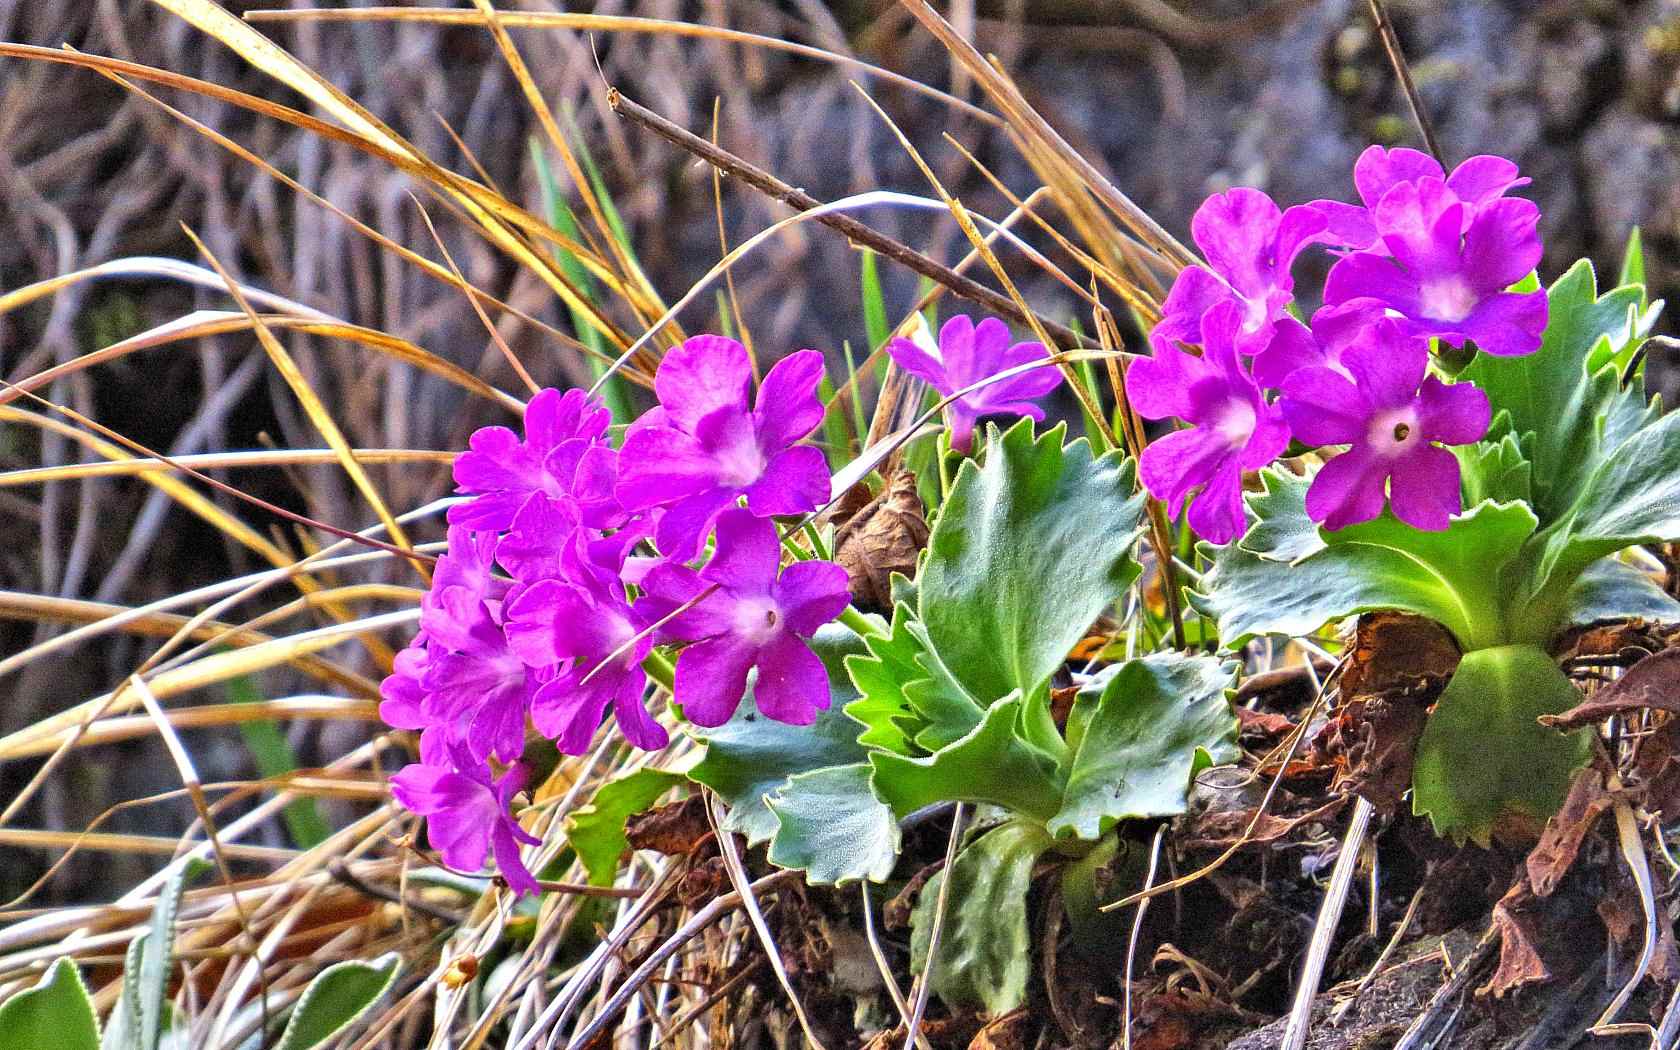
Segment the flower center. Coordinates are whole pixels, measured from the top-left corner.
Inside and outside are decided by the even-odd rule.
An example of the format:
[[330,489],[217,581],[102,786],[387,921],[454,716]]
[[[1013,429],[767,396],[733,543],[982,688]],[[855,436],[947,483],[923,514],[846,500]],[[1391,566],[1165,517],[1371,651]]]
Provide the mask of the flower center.
[[763,475],[767,462],[753,429],[750,425],[741,425],[731,429],[729,437],[715,452],[719,481],[729,487],[744,488],[757,482]]
[[1380,413],[1373,419],[1369,433],[1369,441],[1375,453],[1385,456],[1395,456],[1407,452],[1423,440],[1414,408],[1408,407]]
[[764,645],[781,633],[782,613],[774,599],[766,595],[738,599],[734,615],[734,632],[742,639],[754,645]]
[[1422,305],[1427,316],[1450,322],[1459,322],[1469,315],[1478,303],[1478,297],[1463,279],[1455,276],[1432,281],[1425,281],[1421,288]]
[[1254,405],[1246,399],[1232,398],[1226,404],[1212,424],[1215,431],[1229,444],[1234,447],[1245,446],[1255,430],[1257,415]]

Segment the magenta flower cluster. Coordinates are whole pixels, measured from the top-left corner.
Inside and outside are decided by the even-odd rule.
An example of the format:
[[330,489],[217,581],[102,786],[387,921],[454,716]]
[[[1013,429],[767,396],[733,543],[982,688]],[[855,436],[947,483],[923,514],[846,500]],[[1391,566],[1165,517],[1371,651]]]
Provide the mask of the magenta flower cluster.
[[[1258,189],[1234,189],[1210,198],[1195,214],[1191,231],[1208,264],[1180,272],[1151,334],[1152,357],[1130,367],[1125,384],[1131,404],[1148,419],[1176,418],[1189,425],[1150,443],[1139,460],[1140,479],[1177,517],[1189,502],[1188,523],[1204,539],[1223,544],[1244,531],[1243,474],[1274,461],[1295,441],[1310,446],[1348,446],[1328,459],[1307,490],[1309,516],[1331,530],[1373,519],[1388,505],[1399,519],[1420,529],[1441,530],[1462,509],[1458,459],[1443,446],[1476,442],[1489,427],[1490,405],[1482,390],[1429,375],[1431,341],[1508,357],[1538,350],[1548,317],[1545,292],[1510,290],[1533,271],[1541,257],[1537,206],[1505,193],[1527,183],[1510,161],[1492,156],[1472,157],[1448,174],[1430,157],[1414,150],[1371,147],[1358,159],[1353,176],[1361,204],[1321,200],[1283,210]],[[1323,305],[1305,325],[1294,316],[1292,265],[1314,243],[1338,253],[1324,286]]]
[[[521,763],[528,723],[568,754],[587,750],[609,707],[627,741],[646,750],[665,746],[668,732],[645,706],[649,679],[642,665],[655,645],[679,645],[673,699],[690,723],[718,727],[731,717],[756,669],[755,703],[766,717],[806,725],[831,704],[828,677],[806,640],[848,604],[847,572],[829,561],[802,561],[783,568],[774,517],[812,512],[829,498],[830,478],[820,450],[797,444],[821,423],[822,357],[812,349],[792,354],[768,371],[754,399],[750,355],[733,340],[701,335],[668,352],[654,380],[659,403],[629,428],[621,449],[608,443],[609,412],[583,391],[542,390],[526,407],[523,436],[500,426],[477,431],[453,468],[459,491],[472,497],[449,511],[448,543],[422,605],[419,632],[382,685],[381,717],[397,728],[420,730],[421,761],[394,774],[392,790],[399,803],[427,819],[432,844],[450,867],[476,872],[490,854],[513,889],[535,893],[538,885],[520,859],[519,844],[535,844],[508,810],[529,774]],[[636,553],[650,540],[656,556]]]

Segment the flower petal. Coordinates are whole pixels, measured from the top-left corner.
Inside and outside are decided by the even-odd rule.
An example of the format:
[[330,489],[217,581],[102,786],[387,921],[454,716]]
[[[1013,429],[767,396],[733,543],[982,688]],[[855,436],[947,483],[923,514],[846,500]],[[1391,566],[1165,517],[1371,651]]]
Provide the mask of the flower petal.
[[1310,367],[1294,372],[1283,385],[1280,405],[1284,419],[1297,440],[1310,445],[1350,444],[1363,440],[1371,408],[1364,394],[1344,375],[1325,367]]
[[1376,518],[1383,511],[1388,470],[1386,464],[1357,447],[1329,460],[1318,472],[1309,487],[1306,498],[1306,508],[1311,519],[1332,530]]
[[1441,531],[1448,527],[1452,515],[1461,512],[1460,468],[1457,458],[1447,450],[1427,445],[1421,445],[1393,462],[1391,486],[1391,504],[1396,518],[1416,528],[1427,531]]
[[1539,208],[1531,201],[1517,198],[1495,200],[1479,211],[1465,232],[1462,253],[1462,266],[1465,279],[1471,287],[1483,292],[1498,292],[1528,275],[1540,262],[1543,248],[1538,234]]
[[1385,149],[1380,146],[1371,146],[1364,151],[1356,162],[1354,170],[1355,186],[1367,208],[1375,208],[1389,190],[1402,182],[1413,182],[1425,178],[1443,179],[1445,173],[1440,164],[1427,154],[1408,148]]
[[1376,409],[1397,407],[1409,402],[1415,397],[1428,369],[1428,351],[1421,343],[1408,337],[1393,321],[1384,318],[1368,329],[1364,335],[1345,350],[1342,357],[1342,364],[1354,377],[1369,406]]
[[833,562],[811,560],[794,563],[783,570],[774,588],[775,599],[789,631],[801,636],[811,636],[819,628],[839,616],[849,603],[850,597],[847,571]]
[[753,418],[759,446],[768,453],[787,447],[807,436],[821,424],[825,410],[816,393],[824,373],[824,358],[818,350],[806,349],[790,355],[775,364],[765,376],[757,395]]
[[745,510],[735,509],[718,517],[715,554],[701,571],[701,577],[711,583],[717,583],[738,595],[770,595],[776,581],[780,559],[780,547],[774,524]]
[[1278,283],[1279,261],[1274,258],[1273,248],[1282,218],[1282,210],[1263,192],[1252,188],[1238,187],[1209,197],[1197,210],[1191,222],[1192,236],[1213,269],[1245,297],[1261,297]]
[[789,725],[808,725],[815,722],[817,714],[831,706],[831,693],[827,673],[820,659],[804,642],[790,633],[785,633],[764,647],[757,659],[758,674],[754,687],[754,699],[759,712],[772,719]]
[[1216,544],[1228,543],[1242,535],[1246,523],[1241,491],[1241,472],[1235,457],[1229,457],[1208,480],[1206,486],[1192,500],[1188,517],[1189,526],[1202,538]]
[[734,340],[714,335],[698,335],[690,338],[666,354],[655,375],[655,390],[672,427],[692,433],[701,418],[721,408],[733,407],[745,412],[748,408],[752,377],[751,358],[744,346]]
[[1541,346],[1549,315],[1549,304],[1544,290],[1528,293],[1501,292],[1484,300],[1459,326],[1465,337],[1472,339],[1480,350],[1497,356],[1518,356],[1534,352]]
[[1408,315],[1420,314],[1419,284],[1414,276],[1387,257],[1369,252],[1358,252],[1338,260],[1331,268],[1326,279],[1324,298],[1325,304],[1334,305],[1365,298],[1373,299]]
[[757,657],[757,649],[729,635],[688,646],[679,654],[675,670],[673,698],[689,721],[703,727],[721,726],[729,720],[745,694],[748,672]]
[[943,395],[949,395],[955,388],[947,377],[943,363],[911,340],[903,338],[894,338],[888,345],[889,354],[894,362],[905,371],[927,383]]
[[1505,158],[1491,155],[1478,155],[1464,160],[1446,179],[1446,186],[1462,199],[1473,206],[1481,206],[1498,198],[1511,189],[1528,184],[1530,180],[1519,176],[1517,165]]
[[626,510],[635,511],[658,506],[667,506],[712,488],[716,484],[717,463],[692,435],[672,428],[649,428],[630,435],[619,454],[619,474],[616,490],[618,500]]
[[821,451],[813,446],[795,446],[777,454],[768,462],[760,479],[744,491],[753,514],[767,517],[781,515],[801,514],[815,509],[830,498],[831,482],[826,460]]
[[704,545],[717,515],[734,504],[738,494],[734,489],[715,488],[689,497],[666,510],[656,526],[655,541],[661,553],[672,560],[685,561],[693,559]]
[[1469,444],[1480,440],[1489,427],[1491,415],[1490,401],[1485,392],[1468,382],[1447,384],[1432,375],[1424,380],[1418,398],[1418,421],[1425,441],[1437,441],[1451,445]]

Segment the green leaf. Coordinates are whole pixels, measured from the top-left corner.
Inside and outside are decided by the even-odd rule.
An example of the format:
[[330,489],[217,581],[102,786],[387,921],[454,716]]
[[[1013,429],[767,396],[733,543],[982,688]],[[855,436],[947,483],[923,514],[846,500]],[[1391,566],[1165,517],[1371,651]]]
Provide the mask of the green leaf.
[[790,776],[827,767],[852,765],[866,760],[866,751],[857,741],[859,725],[842,711],[857,695],[844,671],[843,658],[866,651],[863,639],[841,624],[829,624],[820,629],[810,642],[828,670],[832,696],[832,705],[809,726],[791,726],[760,716],[749,692],[729,723],[713,729],[690,728],[691,734],[706,744],[706,755],[689,773],[689,778],[714,790],[730,808],[723,828],[743,834],[754,846],[769,839],[778,831],[779,823],[764,798],[777,791]]
[[1237,543],[1242,549],[1271,561],[1295,562],[1322,550],[1325,546],[1317,524],[1310,519],[1305,508],[1305,495],[1312,478],[1268,467],[1261,472],[1262,492],[1248,495],[1247,502],[1257,519]]
[[566,822],[566,838],[587,872],[590,885],[611,886],[615,881],[621,857],[631,847],[625,832],[627,819],[646,810],[673,787],[687,779],[683,774],[663,769],[644,768],[606,782],[597,792],[591,803],[573,813]]
[[933,649],[973,696],[987,704],[1014,691],[1032,697],[1100,613],[1124,594],[1140,570],[1129,556],[1139,531],[1144,501],[1135,490],[1133,465],[1115,452],[1096,458],[1083,438],[1063,447],[1065,426],[1059,425],[1035,440],[1031,420],[1024,419],[1005,433],[990,432],[983,466],[966,460],[932,532],[926,561],[919,577],[920,614]]
[[885,344],[891,333],[879,277],[875,253],[868,249],[860,249],[860,258],[863,312],[867,338],[872,352]]
[[[1032,948],[1027,909],[1033,865],[1052,842],[1040,827],[1021,821],[1011,821],[986,832],[960,852],[951,868],[947,910],[931,986],[948,1005],[981,1004],[994,1017],[1022,1005],[1032,970]],[[924,972],[940,887],[947,873],[941,872],[925,883],[912,914],[912,971]]]
[[1648,575],[1627,564],[1608,558],[1594,563],[1579,577],[1569,591],[1561,621],[1564,626],[1582,626],[1599,622],[1632,618],[1666,622],[1680,622],[1680,602],[1671,597]]
[[277,1050],[311,1050],[326,1043],[355,1024],[385,995],[395,981],[400,969],[400,958],[394,951],[369,962],[353,960],[338,963],[326,968],[311,982],[291,1015]]
[[1501,575],[1535,527],[1535,515],[1526,505],[1485,503],[1456,518],[1444,532],[1426,532],[1401,523],[1390,515],[1323,535],[1324,549],[1292,564],[1262,558],[1236,544],[1201,548],[1215,562],[1192,601],[1202,613],[1216,620],[1222,644],[1232,649],[1251,636],[1270,634],[1297,636],[1311,633],[1327,623],[1357,613],[1381,609],[1398,609],[1435,619],[1449,629],[1466,649],[1498,643],[1504,623],[1507,592]]
[[888,633],[865,638],[868,653],[846,657],[844,666],[860,698],[845,706],[846,713],[865,727],[858,743],[911,756],[921,750],[935,750],[968,733],[984,717],[984,711],[929,649],[925,631],[905,603],[896,605]]
[[96,1017],[91,1000],[74,963],[68,958],[59,958],[38,983],[0,1003],[0,1046],[44,1050],[99,1050],[99,1035]]
[[882,883],[891,875],[900,849],[900,828],[890,808],[877,797],[871,786],[871,768],[866,762],[796,774],[766,801],[780,824],[767,855],[777,866],[802,869],[811,884],[836,884],[864,879]]
[[1237,724],[1225,694],[1234,684],[1233,665],[1208,657],[1165,652],[1134,660],[1105,671],[1079,694],[1068,720],[1068,737],[1074,753],[1061,810],[1047,823],[1050,834],[1092,841],[1105,834],[1118,820],[1179,815],[1186,810],[1192,774],[1210,765],[1235,761]]
[[[156,1050],[165,1028],[167,988],[174,961],[173,952],[176,918],[182,893],[186,884],[210,868],[210,863],[202,858],[192,858],[174,868],[161,889],[146,932],[131,942],[126,957],[122,998],[126,1003],[122,1018],[127,1050]],[[114,1030],[119,1027],[114,1021],[109,1027]]]
[[1637,225],[1631,229],[1624,252],[1618,284],[1622,286],[1636,285],[1642,287],[1646,284],[1645,277],[1646,271],[1641,232]]
[[1475,506],[1485,501],[1504,503],[1520,501],[1527,502],[1532,498],[1532,465],[1522,451],[1518,435],[1507,433],[1496,441],[1486,439],[1476,444],[1450,447],[1460,463],[1463,506]]
[[1617,551],[1636,544],[1680,540],[1680,415],[1668,415],[1625,440],[1595,471],[1567,519],[1556,524],[1538,541],[1530,593],[1534,596],[1524,607],[1517,637],[1543,643],[1562,626],[1568,593],[1588,566]]
[[[289,741],[274,721],[239,722],[240,732],[255,761],[258,772],[263,778],[276,778],[298,769],[298,763]],[[305,849],[318,845],[330,836],[331,831],[312,798],[298,798],[288,804],[282,815],[295,845]],[[229,701],[235,703],[255,703],[263,699],[253,677],[248,675],[230,678],[224,685]]]
[[140,1000],[140,984],[139,977],[148,934],[143,931],[131,940],[125,952],[125,962],[122,973],[122,989],[105,1026],[100,1045],[102,1050],[137,1050],[142,1040],[141,1017],[133,1005]]
[[1561,713],[1581,701],[1581,694],[1544,651],[1534,645],[1509,645],[1466,653],[1425,726],[1414,763],[1414,812],[1429,816],[1438,834],[1488,844],[1495,821],[1508,811],[1543,822],[1561,807],[1573,775],[1590,758],[1591,730],[1579,730],[1565,734],[1538,724],[1540,715]]
[[1517,435],[1533,432],[1536,436],[1530,456],[1533,466],[1534,506],[1542,522],[1552,522],[1567,510],[1602,454],[1598,420],[1617,393],[1618,375],[1610,365],[1628,355],[1655,319],[1652,310],[1641,314],[1642,288],[1622,287],[1598,296],[1592,264],[1582,259],[1548,290],[1549,320],[1539,351],[1519,358],[1479,354],[1460,376],[1474,382],[1488,394],[1494,411],[1509,411]]
[[926,757],[912,758],[886,751],[869,752],[868,759],[875,771],[875,789],[900,817],[933,803],[953,800],[990,803],[1045,822],[1060,809],[1063,784],[1055,759],[1026,742],[1022,725],[1027,708],[1018,693],[993,703],[982,723],[964,737]]

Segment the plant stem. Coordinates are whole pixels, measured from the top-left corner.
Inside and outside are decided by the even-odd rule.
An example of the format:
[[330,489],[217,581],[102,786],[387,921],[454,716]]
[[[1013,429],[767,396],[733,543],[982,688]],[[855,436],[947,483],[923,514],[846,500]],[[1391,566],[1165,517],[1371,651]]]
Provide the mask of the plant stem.
[[672,661],[657,649],[650,652],[643,662],[642,667],[649,677],[668,691],[674,691],[674,667]]
[[849,605],[840,613],[839,621],[864,639],[873,636],[879,636],[884,634],[879,625],[873,622],[863,613],[853,606]]

